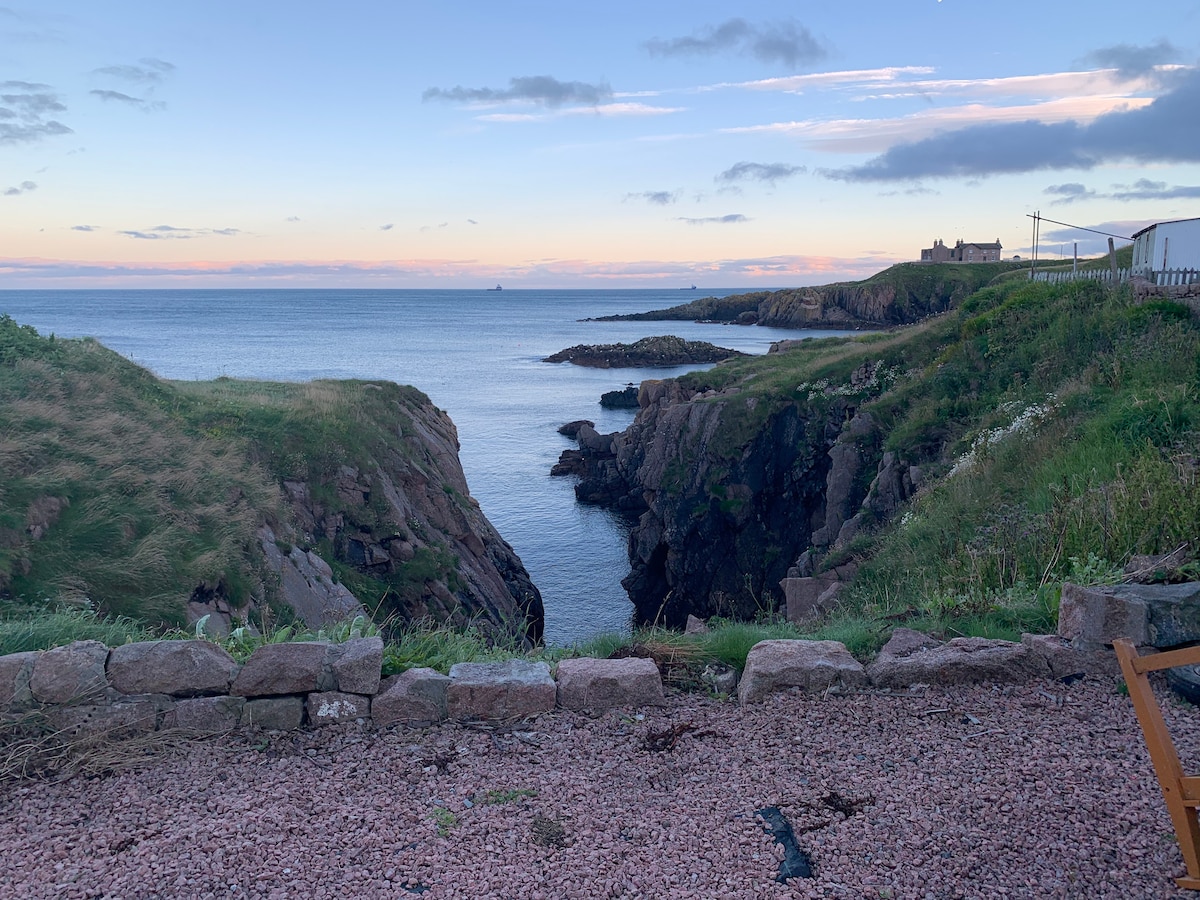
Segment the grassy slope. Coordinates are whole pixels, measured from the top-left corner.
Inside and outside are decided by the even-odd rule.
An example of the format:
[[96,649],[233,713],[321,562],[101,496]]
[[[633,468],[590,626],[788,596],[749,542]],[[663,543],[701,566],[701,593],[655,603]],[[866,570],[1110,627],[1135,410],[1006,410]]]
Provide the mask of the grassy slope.
[[999,275],[1020,267],[1019,263],[1001,262],[993,263],[928,265],[916,263],[900,263],[861,281],[836,283],[809,288],[788,289],[779,291],[761,291],[728,296],[723,298],[707,297],[663,310],[609,317],[602,319],[642,321],[676,320],[733,321],[741,312],[758,311],[764,301],[785,299],[794,294],[799,296],[822,292],[833,297],[840,289],[851,288],[869,289],[886,286],[894,287],[898,298],[918,297],[927,298],[940,294],[969,293],[983,286]]
[[[198,585],[221,591],[238,607],[262,591],[255,532],[261,521],[286,521],[277,484],[286,477],[310,481],[315,499],[331,511],[339,508],[334,487],[319,482],[343,464],[363,466],[372,456],[408,452],[386,423],[403,422],[407,406],[429,402],[419,391],[386,383],[365,390],[362,382],[282,384],[220,380],[203,383],[165,383],[93,341],[55,341],[0,316],[0,608],[43,607],[49,601],[64,601],[153,624],[181,624],[186,600]],[[368,603],[390,593],[395,596],[432,577],[453,581],[454,558],[423,552],[389,582],[341,571]],[[66,501],[59,516],[38,541],[28,532],[38,508]]]
[[[882,362],[882,387],[859,391],[858,402],[881,421],[886,436],[883,445],[936,475],[900,519],[875,529],[826,561],[829,565],[854,557],[863,567],[832,628],[863,651],[893,625],[905,622],[939,631],[1014,636],[1022,629],[1052,629],[1057,585],[1065,578],[1097,578],[1111,573],[1135,553],[1166,552],[1200,533],[1196,429],[1200,419],[1200,332],[1185,307],[1161,302],[1137,308],[1128,296],[1090,283],[1053,287],[1010,280],[973,294],[957,311],[905,329],[853,339],[824,339],[783,354],[733,362],[684,378],[698,388],[737,385],[760,401],[720,439],[717,451],[733,455],[773,407],[786,403],[828,404],[831,394],[848,395],[849,372],[864,362]],[[999,436],[1013,421],[1039,407],[1046,410],[1027,430]],[[948,477],[952,464],[975,444],[975,467]]]

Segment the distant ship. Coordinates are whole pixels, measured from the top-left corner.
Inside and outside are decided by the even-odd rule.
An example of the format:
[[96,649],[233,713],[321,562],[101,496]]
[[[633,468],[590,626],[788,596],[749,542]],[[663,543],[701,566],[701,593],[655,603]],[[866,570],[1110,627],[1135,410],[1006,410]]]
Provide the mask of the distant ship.
[[688,288],[680,288],[680,290],[696,290],[697,288],[695,284],[693,284]]
[[502,286],[498,283],[494,288],[489,288],[485,290],[489,291],[499,291],[503,290]]

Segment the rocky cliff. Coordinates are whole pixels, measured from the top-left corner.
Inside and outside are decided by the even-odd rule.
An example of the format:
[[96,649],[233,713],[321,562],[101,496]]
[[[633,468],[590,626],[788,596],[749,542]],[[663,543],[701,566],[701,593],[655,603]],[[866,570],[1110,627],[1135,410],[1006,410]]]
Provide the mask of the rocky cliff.
[[274,623],[291,614],[313,628],[365,609],[401,622],[422,617],[499,629],[536,640],[542,629],[542,601],[519,560],[471,499],[458,458],[457,433],[449,418],[414,388],[358,381],[279,384],[231,380],[174,383],[162,381],[93,341],[55,341],[0,315],[0,608],[68,603],[157,625],[183,625],[206,616],[215,631],[272,606]]
[[929,315],[946,311],[999,274],[1012,268],[1015,263],[961,264],[938,264],[901,263],[863,281],[733,295],[722,298],[704,298],[665,310],[608,317],[601,320],[694,320],[793,328],[853,328],[890,326],[915,322]]
[[[359,585],[369,591],[382,585],[381,610],[406,620],[427,619],[463,625],[470,622],[517,633],[535,641],[542,637],[543,611],[540,595],[514,551],[499,535],[471,496],[459,460],[457,430],[447,414],[433,406],[421,393],[391,384],[347,384],[380,395],[371,399],[390,407],[387,439],[353,455],[331,472],[311,479],[283,478],[281,483],[295,523],[284,531],[305,547],[321,548],[365,578]],[[311,603],[305,591],[283,598],[299,612]],[[333,608],[341,618],[340,604],[333,598]],[[293,547],[289,557],[305,551]]]
[[623,582],[635,604],[637,621],[682,627],[688,615],[748,618],[782,607],[784,579],[811,574],[818,556],[851,540],[862,524],[887,518],[912,491],[920,470],[883,451],[874,417],[857,409],[862,400],[877,393],[886,380],[878,363],[868,362],[856,369],[845,387],[816,386],[816,395],[764,395],[737,384],[719,389],[704,388],[693,379],[643,382],[636,421],[624,432],[602,436],[586,425],[578,430],[579,451],[567,451],[555,473],[581,476],[575,492],[581,501],[610,506],[637,518],[629,539],[630,574]]

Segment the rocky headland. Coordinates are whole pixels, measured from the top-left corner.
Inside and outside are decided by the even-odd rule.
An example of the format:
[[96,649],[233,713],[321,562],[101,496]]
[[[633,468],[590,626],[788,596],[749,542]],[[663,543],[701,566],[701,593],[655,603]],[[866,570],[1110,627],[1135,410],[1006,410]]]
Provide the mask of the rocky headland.
[[688,341],[675,336],[657,336],[640,339],[632,344],[578,345],[565,349],[547,357],[542,361],[553,363],[569,362],[577,365],[598,368],[634,368],[671,367],[680,365],[713,363],[745,355],[739,351],[719,347],[704,341]]
[[662,310],[597,318],[597,321],[692,321],[793,328],[819,328],[840,329],[879,328],[915,322],[929,315],[947,310],[1002,272],[1012,268],[1014,263],[929,265],[917,263],[902,263],[865,280],[791,289],[753,292],[720,298],[710,297]]
[[0,412],[7,440],[0,465],[0,599],[47,597],[154,625],[191,625],[203,619],[208,630],[225,633],[238,621],[298,622],[313,629],[367,610],[400,623],[420,619],[482,627],[537,641],[542,633],[542,598],[512,548],[497,533],[472,499],[458,457],[458,436],[452,421],[418,390],[385,382],[348,381],[277,384],[219,379],[212,382],[164,382],[93,341],[55,340],[0,316]]

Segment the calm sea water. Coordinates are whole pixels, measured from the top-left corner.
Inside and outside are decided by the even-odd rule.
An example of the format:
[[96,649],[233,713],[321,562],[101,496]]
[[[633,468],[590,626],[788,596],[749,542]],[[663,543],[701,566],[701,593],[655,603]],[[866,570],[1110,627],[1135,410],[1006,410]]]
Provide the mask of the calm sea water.
[[699,368],[599,370],[540,362],[543,357],[575,344],[629,342],[651,335],[674,334],[752,353],[765,353],[771,341],[819,333],[674,322],[581,322],[583,318],[663,308],[703,296],[742,292],[731,290],[698,292],[671,290],[569,291],[257,290],[0,291],[0,314],[60,337],[90,336],[166,379],[194,380],[219,377],[299,381],[322,378],[386,379],[417,386],[452,417],[459,431],[462,463],[472,492],[495,527],[516,550],[545,598],[547,641],[566,645],[604,631],[626,631],[633,608],[619,582],[628,571],[625,528],[616,516],[575,503],[572,478],[551,478],[548,471],[570,442],[555,432],[562,423],[586,417],[602,432],[624,429],[634,412],[601,409],[599,394],[648,378],[664,377]]

